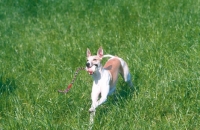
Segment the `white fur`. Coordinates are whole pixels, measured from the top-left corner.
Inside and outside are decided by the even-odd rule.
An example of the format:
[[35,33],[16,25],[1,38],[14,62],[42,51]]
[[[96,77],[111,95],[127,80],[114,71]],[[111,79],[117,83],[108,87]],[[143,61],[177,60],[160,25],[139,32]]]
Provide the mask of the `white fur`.
[[[98,52],[97,50],[97,55],[92,56],[90,51],[91,50],[87,49],[87,64],[86,71],[88,71],[90,75],[91,74],[91,70],[95,70],[94,71],[92,74],[93,79],[93,83],[91,96],[92,102],[91,108],[89,110],[90,112],[94,112],[96,108],[107,100],[107,96],[111,94],[115,91],[118,74],[119,73],[121,74],[125,81],[129,83],[130,86],[132,86],[131,77],[128,67],[125,61],[122,59],[118,57],[110,55],[103,55],[103,49],[101,48],[99,48]],[[104,67],[102,67],[101,62],[102,58],[106,58],[104,57],[110,57],[110,58],[106,63]],[[99,96],[101,93],[101,97],[99,100]],[[96,68],[94,69],[94,65]]]

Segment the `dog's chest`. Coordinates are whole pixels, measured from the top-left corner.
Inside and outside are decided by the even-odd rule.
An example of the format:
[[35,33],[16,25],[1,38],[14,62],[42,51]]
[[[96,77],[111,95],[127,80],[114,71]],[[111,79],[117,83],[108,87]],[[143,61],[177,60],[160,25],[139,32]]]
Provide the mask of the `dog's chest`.
[[109,85],[112,78],[112,77],[109,71],[107,70],[102,69],[101,73],[100,71],[98,75],[93,76],[94,83],[99,86],[103,85],[101,84],[105,85]]

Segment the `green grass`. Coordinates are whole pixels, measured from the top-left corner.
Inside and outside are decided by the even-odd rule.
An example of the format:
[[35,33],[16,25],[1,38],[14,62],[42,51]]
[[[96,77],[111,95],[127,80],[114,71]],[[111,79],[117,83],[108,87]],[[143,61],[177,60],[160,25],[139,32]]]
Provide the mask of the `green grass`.
[[90,95],[92,83],[92,79],[86,72],[82,71],[78,77],[73,87],[67,95],[57,93],[57,89],[65,89],[73,77],[75,71],[77,67],[85,66],[86,52],[87,46],[95,54],[98,48],[102,46],[105,54],[111,54],[120,56],[128,63],[132,76],[132,80],[137,91],[132,92],[123,82],[121,77],[117,86],[117,101],[111,95],[107,102],[101,106],[97,108],[93,129],[97,130],[101,129],[105,130],[128,129],[134,130],[143,129],[187,129],[196,130],[200,128],[200,27],[200,0],[194,0],[190,1],[186,0],[117,0],[68,0],[64,1],[58,0],[0,0],[0,108],[0,130],[19,129],[25,129],[29,130],[36,129],[68,129],[72,130],[89,129],[89,115],[88,110],[91,104]]

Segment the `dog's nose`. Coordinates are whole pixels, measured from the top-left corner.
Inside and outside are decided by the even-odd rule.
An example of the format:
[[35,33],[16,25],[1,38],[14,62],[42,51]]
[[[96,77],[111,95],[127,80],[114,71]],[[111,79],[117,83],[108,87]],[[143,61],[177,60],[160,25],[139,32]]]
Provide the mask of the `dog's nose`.
[[86,65],[89,69],[90,66],[90,63],[86,63]]

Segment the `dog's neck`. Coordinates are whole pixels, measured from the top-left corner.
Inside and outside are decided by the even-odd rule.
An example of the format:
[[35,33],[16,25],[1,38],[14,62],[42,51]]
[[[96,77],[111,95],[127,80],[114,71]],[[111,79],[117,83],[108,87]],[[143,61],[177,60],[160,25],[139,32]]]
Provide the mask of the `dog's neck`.
[[94,81],[98,81],[101,77],[102,70],[103,68],[101,64],[100,63],[97,69],[93,74],[92,76]]

